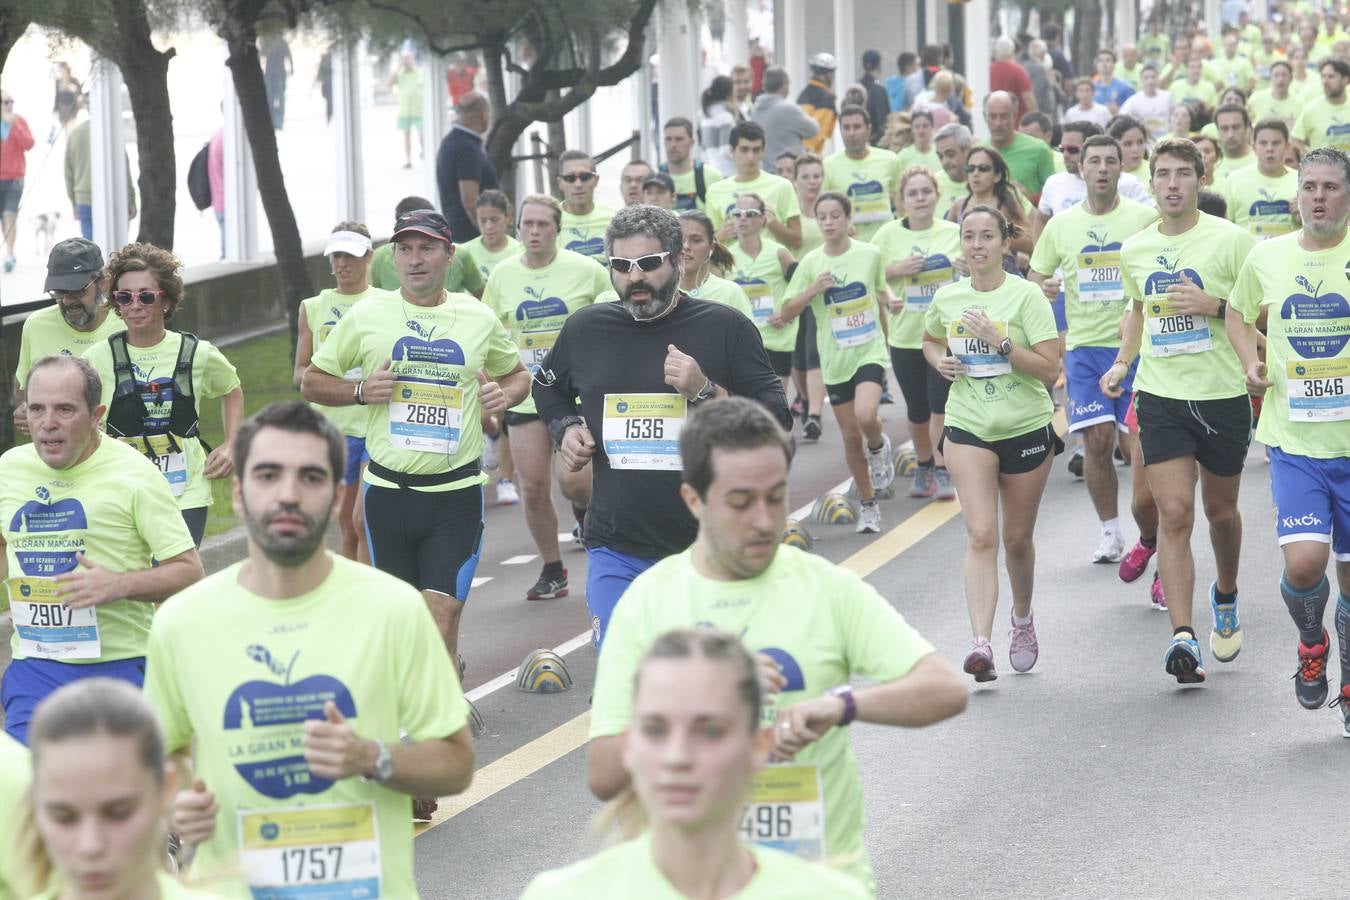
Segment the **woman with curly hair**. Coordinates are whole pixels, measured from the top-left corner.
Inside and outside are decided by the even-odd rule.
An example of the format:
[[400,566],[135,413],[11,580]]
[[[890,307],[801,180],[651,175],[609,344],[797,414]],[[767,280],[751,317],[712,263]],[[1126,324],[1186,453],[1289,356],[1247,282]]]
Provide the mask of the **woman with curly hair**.
[[[232,443],[244,411],[243,394],[235,368],[215,346],[189,333],[169,330],[167,326],[182,307],[184,290],[180,262],[171,252],[147,243],[132,243],[113,253],[105,271],[110,291],[105,304],[125,323],[127,330],[93,346],[84,354],[102,380],[102,403],[107,406],[106,431],[137,449],[159,468],[172,489],[196,545],[201,545],[213,492],[207,481],[229,478],[233,472]],[[225,433],[220,446],[212,449],[201,440],[198,414],[203,402],[220,399]]]

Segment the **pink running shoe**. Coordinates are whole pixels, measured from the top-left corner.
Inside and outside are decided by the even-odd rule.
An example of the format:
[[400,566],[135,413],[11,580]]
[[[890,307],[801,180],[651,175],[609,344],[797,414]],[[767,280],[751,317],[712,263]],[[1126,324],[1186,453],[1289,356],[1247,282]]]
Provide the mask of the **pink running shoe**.
[[981,683],[996,680],[997,676],[992,649],[987,639],[977,636],[973,641],[972,648],[964,660],[963,671],[973,676],[976,683]]
[[1026,625],[1020,626],[1013,622],[1010,634],[1010,644],[1009,651],[1010,663],[1015,672],[1022,673],[1029,672],[1034,666],[1038,658],[1038,642],[1034,627],[1034,622],[1030,621]]
[[1162,584],[1159,576],[1156,572],[1150,588],[1150,596],[1153,609],[1163,611],[1168,609]]
[[1146,571],[1148,563],[1157,551],[1156,545],[1150,548],[1137,541],[1121,560],[1119,566],[1118,575],[1123,582],[1130,583],[1135,581]]

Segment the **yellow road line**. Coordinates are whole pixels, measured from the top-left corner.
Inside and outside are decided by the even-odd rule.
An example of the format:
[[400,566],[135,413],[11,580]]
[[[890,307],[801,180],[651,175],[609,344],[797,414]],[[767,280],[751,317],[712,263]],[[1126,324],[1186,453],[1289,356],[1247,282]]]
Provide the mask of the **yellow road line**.
[[416,834],[420,835],[529,776],[585,744],[589,728],[590,713],[588,711],[476,771],[471,786],[462,794],[440,799],[438,809],[430,822],[417,826]]
[[[518,782],[585,744],[589,727],[589,710],[477,771],[472,784],[464,794],[440,799],[438,809],[432,820],[417,827],[416,834],[421,835]],[[898,556],[960,513],[960,504],[954,500],[929,503],[895,527],[842,562],[841,566],[864,578]]]

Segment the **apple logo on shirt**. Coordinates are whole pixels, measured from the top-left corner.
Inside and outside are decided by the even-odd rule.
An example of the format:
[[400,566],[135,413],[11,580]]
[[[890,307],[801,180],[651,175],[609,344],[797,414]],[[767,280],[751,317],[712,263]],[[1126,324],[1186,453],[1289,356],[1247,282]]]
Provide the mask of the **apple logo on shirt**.
[[844,282],[838,275],[834,275],[835,286],[826,289],[823,301],[827,304],[834,304],[843,303],[863,298],[867,295],[867,290],[865,285],[858,281]]
[[1182,284],[1182,275],[1188,277],[1192,283],[1203,290],[1204,282],[1195,270],[1187,267],[1177,268],[1177,264],[1169,262],[1164,256],[1160,255],[1155,260],[1164,267],[1164,271],[1151,273],[1146,280],[1144,291],[1146,295],[1153,295],[1166,294],[1169,287]]
[[1259,199],[1249,206],[1249,215],[1253,217],[1288,215],[1292,212],[1289,200],[1280,199],[1272,192],[1266,189],[1258,189]]
[[565,245],[565,249],[587,256],[594,257],[602,256],[604,252],[604,238],[598,235],[587,237],[584,229],[573,227],[567,229],[572,236]]
[[[1119,241],[1109,242],[1105,241],[1107,236],[1104,232],[1099,235],[1096,231],[1088,230],[1087,235],[1095,243],[1085,244],[1079,252],[1084,255],[1094,253],[1119,251],[1123,244]],[[1089,258],[1084,260],[1085,265],[1091,266],[1093,261]]]
[[869,199],[884,194],[884,187],[880,182],[874,179],[867,179],[863,173],[857,172],[853,173],[854,182],[848,186],[847,193],[850,198]]
[[1304,291],[1288,295],[1280,307],[1280,316],[1285,321],[1284,330],[1289,344],[1302,358],[1336,357],[1350,341],[1350,304],[1344,295],[1337,293],[1319,294],[1322,282],[1314,286],[1305,276],[1299,274],[1293,280]]
[[782,689],[783,693],[806,690],[806,683],[801,666],[789,652],[773,646],[759,649],[759,652],[771,657],[778,665],[786,683]]
[[401,337],[395,342],[390,355],[395,372],[400,378],[449,384],[458,383],[438,367],[444,366],[465,366],[466,357],[459,344],[448,338],[435,338],[437,327],[428,328],[411,319],[404,324],[419,337]]
[[53,502],[47,487],[40,486],[34,491],[37,499],[28,501],[18,508],[10,521],[8,530],[18,564],[24,575],[35,577],[46,577],[72,571],[77,567],[76,553],[85,546],[81,536],[28,538],[23,535],[52,535],[69,532],[84,532],[88,525],[86,512],[78,499],[69,497]]
[[252,644],[245,649],[248,658],[263,666],[272,678],[248,680],[234,689],[225,702],[223,720],[226,753],[237,772],[252,788],[267,797],[285,799],[300,794],[319,794],[331,787],[333,781],[314,776],[304,758],[303,722],[310,719],[323,719],[326,701],[332,700],[344,717],[351,719],[358,713],[350,692],[342,682],[330,675],[317,674],[292,682],[292,674],[301,651],[296,651],[285,665],[262,644]]

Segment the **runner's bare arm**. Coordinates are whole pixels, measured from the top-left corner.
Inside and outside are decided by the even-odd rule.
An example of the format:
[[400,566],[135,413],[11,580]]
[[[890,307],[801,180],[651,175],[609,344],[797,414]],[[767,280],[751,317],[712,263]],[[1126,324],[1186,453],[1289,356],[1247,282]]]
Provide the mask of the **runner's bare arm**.
[[587,744],[586,757],[587,783],[593,795],[602,801],[607,801],[618,795],[631,781],[622,761],[623,734],[592,738]]
[[297,345],[296,349],[293,376],[293,383],[297,390],[301,388],[304,375],[310,364],[313,352],[313,336],[307,322],[306,310],[302,307],[299,312]]
[[[385,744],[393,763],[392,775],[384,784],[388,789],[420,797],[439,797],[461,793],[471,782],[474,764],[474,751],[470,730],[467,725],[448,737],[422,740],[411,743],[391,742]],[[312,772],[320,777],[335,780],[372,775],[376,770],[382,747],[379,741],[362,737],[346,720],[333,701],[325,703],[325,719],[309,719],[304,723],[305,758]]]
[[506,396],[508,408],[517,405],[530,395],[532,379],[529,370],[519,363],[514,370],[505,375],[494,378]]
[[203,567],[196,549],[190,549],[146,569],[121,572],[113,572],[84,554],[78,555],[78,566],[73,570],[56,577],[57,596],[68,608],[77,609],[92,607],[123,599],[146,602],[160,602],[204,577]]

